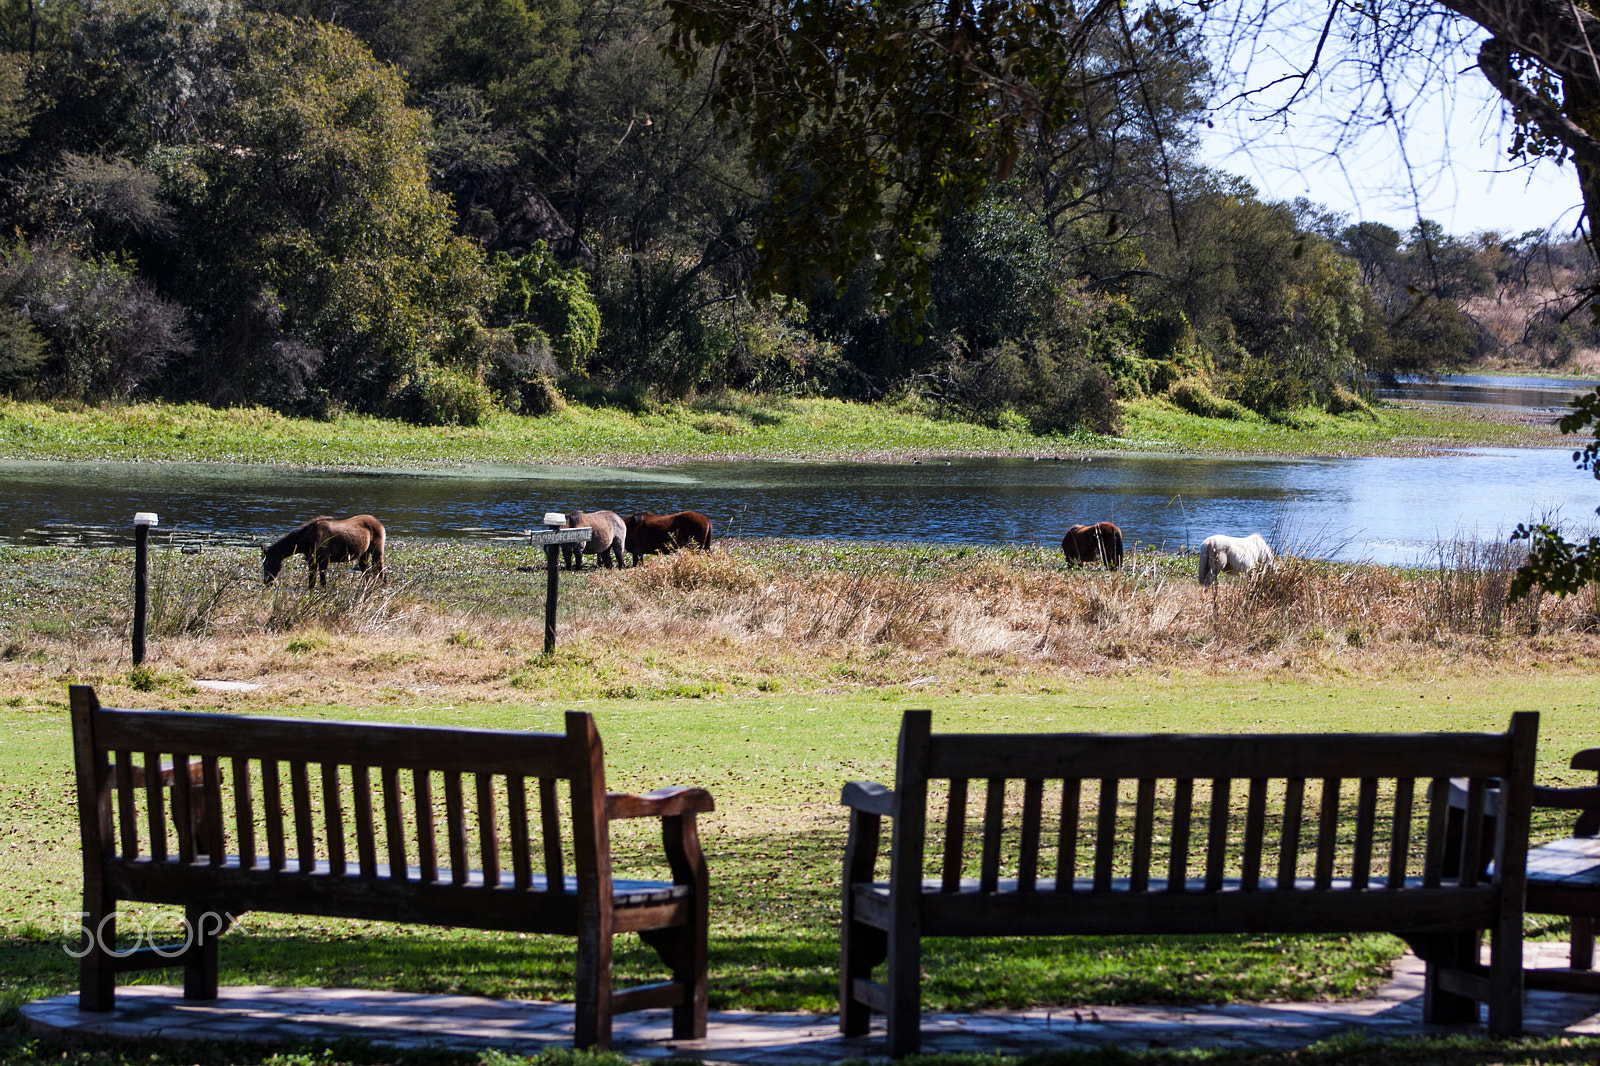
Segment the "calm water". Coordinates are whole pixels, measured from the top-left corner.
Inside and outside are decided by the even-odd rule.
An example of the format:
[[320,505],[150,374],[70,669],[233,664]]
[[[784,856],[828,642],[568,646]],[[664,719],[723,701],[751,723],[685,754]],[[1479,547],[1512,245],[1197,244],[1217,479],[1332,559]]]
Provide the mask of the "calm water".
[[969,460],[924,463],[695,463],[659,469],[487,465],[432,472],[290,470],[209,464],[0,462],[0,543],[127,544],[131,515],[140,509],[159,512],[158,542],[260,544],[315,514],[377,513],[397,538],[516,538],[550,509],[699,510],[712,518],[720,535],[1056,544],[1072,522],[1114,520],[1131,540],[1171,549],[1196,544],[1210,533],[1261,531],[1281,547],[1327,557],[1404,563],[1424,561],[1439,539],[1504,537],[1518,522],[1549,515],[1591,525],[1600,485],[1573,467],[1569,450],[1480,449],[1467,454],[1414,458],[1252,460],[1133,456],[1077,461]]
[[1509,376],[1447,375],[1436,380],[1402,379],[1395,388],[1379,388],[1374,391],[1381,398],[1418,400],[1524,410],[1561,412],[1575,395],[1592,390],[1600,382],[1592,379],[1561,379]]

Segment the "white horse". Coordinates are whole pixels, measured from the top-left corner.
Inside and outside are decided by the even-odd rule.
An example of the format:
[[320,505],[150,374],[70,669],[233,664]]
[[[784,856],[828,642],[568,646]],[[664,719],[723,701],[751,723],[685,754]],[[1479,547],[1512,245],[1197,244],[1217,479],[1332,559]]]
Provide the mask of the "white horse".
[[1201,545],[1198,578],[1201,586],[1208,586],[1223,572],[1247,574],[1253,569],[1273,563],[1276,558],[1271,548],[1260,534],[1252,534],[1247,537],[1236,537],[1218,534],[1207,538]]

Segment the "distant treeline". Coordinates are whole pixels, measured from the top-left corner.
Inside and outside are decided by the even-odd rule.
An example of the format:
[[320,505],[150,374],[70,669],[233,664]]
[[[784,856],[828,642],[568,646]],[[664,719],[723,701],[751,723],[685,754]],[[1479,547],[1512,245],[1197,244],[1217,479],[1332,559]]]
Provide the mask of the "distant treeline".
[[724,388],[865,398],[910,397],[941,413],[1046,432],[1116,428],[1119,398],[1163,394],[1200,415],[1286,417],[1299,408],[1360,411],[1369,375],[1444,370],[1489,351],[1520,345],[1550,362],[1598,344],[1590,319],[1564,320],[1559,294],[1594,270],[1581,248],[1531,235],[1454,238],[1427,222],[1406,233],[1331,217],[1308,202],[1265,203],[1248,184],[1194,161],[1209,73],[1192,35],[1174,24],[1106,37],[1096,61],[1144,73],[1137,100],[1085,72],[1078,127],[1037,132],[980,201],[944,221],[913,301],[885,305],[869,264],[757,301],[750,297],[756,223],[782,193],[752,176],[737,123],[706,103],[711,63],[685,78],[661,49],[672,29],[657,0],[170,0],[0,0],[0,391],[24,397],[96,401],[123,397],[263,404],[312,417],[353,409],[425,423],[473,424],[497,407],[541,415],[570,399],[636,405]]

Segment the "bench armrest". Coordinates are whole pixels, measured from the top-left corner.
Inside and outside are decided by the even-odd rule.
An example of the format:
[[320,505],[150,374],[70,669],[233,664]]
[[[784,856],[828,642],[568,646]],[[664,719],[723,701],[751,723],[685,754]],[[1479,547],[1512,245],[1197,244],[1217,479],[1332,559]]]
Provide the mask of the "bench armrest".
[[843,789],[840,802],[856,811],[868,814],[883,816],[892,816],[894,792],[877,782],[867,781],[847,782]]
[[714,800],[710,793],[702,788],[686,786],[674,786],[658,789],[643,795],[608,792],[606,798],[606,817],[611,820],[648,817],[667,817],[687,814],[708,813],[714,810]]
[[1569,788],[1554,788],[1535,785],[1532,804],[1536,808],[1549,808],[1581,811],[1574,829],[1573,836],[1588,837],[1600,835],[1600,786]]

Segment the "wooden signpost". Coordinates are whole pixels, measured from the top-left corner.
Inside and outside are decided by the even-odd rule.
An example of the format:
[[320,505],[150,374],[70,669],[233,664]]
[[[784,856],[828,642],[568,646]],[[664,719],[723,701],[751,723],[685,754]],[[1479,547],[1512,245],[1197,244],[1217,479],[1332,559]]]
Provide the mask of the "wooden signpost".
[[135,665],[143,664],[146,655],[147,572],[148,541],[150,529],[158,524],[158,515],[150,512],[139,512],[134,515],[135,541],[135,592],[134,614],[132,622],[132,660]]
[[[530,546],[543,546],[546,554],[547,574],[546,616],[544,642],[544,653],[549,654],[554,651],[556,639],[556,618],[558,599],[558,580],[561,545],[574,545],[580,547],[591,539],[592,531],[590,527],[570,528],[554,528],[528,532]],[[564,516],[546,515],[547,523],[553,517],[561,517],[564,523]]]

